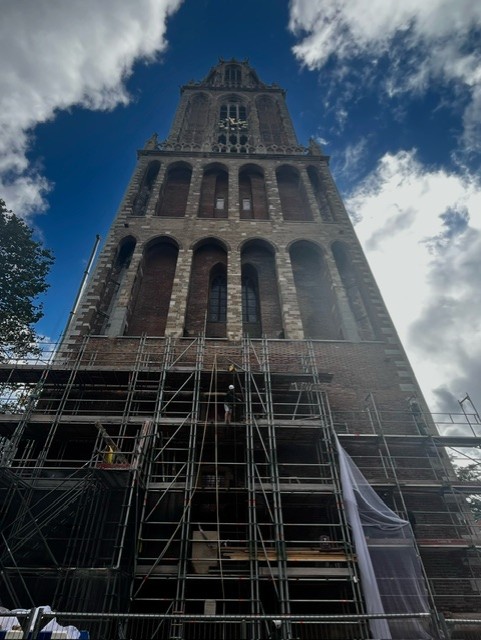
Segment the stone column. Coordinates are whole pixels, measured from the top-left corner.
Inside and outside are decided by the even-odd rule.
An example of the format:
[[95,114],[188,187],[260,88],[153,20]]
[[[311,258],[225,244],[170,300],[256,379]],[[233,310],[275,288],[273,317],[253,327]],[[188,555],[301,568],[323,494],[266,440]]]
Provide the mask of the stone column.
[[269,219],[273,221],[273,230],[278,230],[280,225],[282,225],[283,221],[280,198],[275,171],[275,167],[271,165],[265,168],[265,178],[266,194],[268,203]]
[[239,220],[240,215],[239,210],[239,198],[238,169],[239,168],[232,164],[229,166],[228,187],[228,218],[232,220]]
[[294,279],[291,264],[290,255],[286,249],[280,249],[276,256],[276,262],[281,308],[285,338],[290,339],[304,339],[304,335]]
[[323,218],[321,217],[319,205],[315,196],[311,181],[307,172],[307,168],[305,166],[300,173],[300,178],[304,186],[305,191],[307,198],[308,204],[310,208],[312,215],[312,219],[316,221]]
[[132,294],[136,277],[141,278],[142,274],[139,270],[142,259],[143,247],[137,246],[132,256],[130,264],[123,278],[111,309],[105,330],[105,335],[112,337],[121,336],[124,332],[129,308],[132,303]]
[[191,249],[180,249],[178,255],[175,274],[165,332],[165,336],[182,337],[184,331],[186,310],[189,291],[189,286],[193,253]]
[[242,337],[242,299],[241,276],[241,265],[240,252],[237,250],[231,250],[228,255],[227,284],[227,338],[230,340],[240,340]]
[[325,195],[328,206],[331,219],[338,222],[343,222],[344,218],[348,218],[348,216],[336,185],[333,179],[327,164],[321,162],[319,169],[319,175],[321,182],[321,187]]
[[186,207],[185,217],[190,219],[198,217],[201,187],[203,174],[203,166],[196,163],[193,167],[188,197]]
[[360,340],[357,323],[350,306],[345,289],[334,259],[329,253],[324,258],[326,267],[329,273],[329,278],[331,283],[332,293],[338,309],[341,326],[344,338],[348,341],[355,342],[359,342]]

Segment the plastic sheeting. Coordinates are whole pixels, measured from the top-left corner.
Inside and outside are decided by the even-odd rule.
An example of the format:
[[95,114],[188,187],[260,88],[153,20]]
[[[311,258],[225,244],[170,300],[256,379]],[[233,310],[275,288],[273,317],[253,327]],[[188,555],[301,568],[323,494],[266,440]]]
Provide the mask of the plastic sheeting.
[[[413,533],[409,522],[402,519],[389,508],[374,491],[350,457],[343,449],[336,437],[339,459],[342,488],[348,522],[351,528],[359,569],[367,614],[410,614],[429,613],[428,597],[421,563],[416,550]],[[370,627],[373,638],[380,640],[400,639],[409,640],[432,639],[421,620],[413,619],[370,619]]]
[[[76,627],[71,625],[65,626],[58,624],[55,616],[49,623],[42,628],[42,632],[49,632],[53,634],[56,632],[62,632],[66,633],[69,640],[76,640],[81,637],[80,631]],[[47,606],[42,607],[44,614],[52,613],[51,607]]]
[[[16,613],[25,615],[30,614],[31,610],[19,609],[9,610],[3,607],[0,607],[0,630],[5,631],[9,631],[14,628],[22,629],[19,620],[15,615]],[[69,640],[75,640],[80,638],[81,633],[77,628],[71,625],[65,626],[59,625],[54,617],[50,622],[41,629],[42,632],[48,632],[52,634],[56,632],[62,632],[66,633]],[[43,614],[48,614],[52,613],[52,609],[47,605],[39,608]]]

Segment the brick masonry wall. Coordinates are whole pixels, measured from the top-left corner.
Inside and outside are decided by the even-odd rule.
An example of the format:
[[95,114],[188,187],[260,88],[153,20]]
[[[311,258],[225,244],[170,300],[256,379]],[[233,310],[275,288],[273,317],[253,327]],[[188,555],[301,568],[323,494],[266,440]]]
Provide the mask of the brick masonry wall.
[[[209,294],[210,272],[215,265],[220,264],[227,268],[227,257],[225,251],[219,246],[209,244],[199,248],[194,254],[192,265],[190,288],[188,297],[185,327],[186,333],[190,336],[197,335],[204,331],[205,323],[208,322],[208,312],[207,305]],[[216,327],[211,327],[215,337],[224,337],[226,330],[225,324],[216,323]]]
[[164,335],[177,259],[177,250],[172,244],[160,243],[150,247],[147,253],[143,267],[143,274],[137,295],[132,305],[131,318],[129,318],[127,335],[139,336],[145,333],[154,336],[160,336]]
[[257,244],[251,244],[242,251],[242,264],[249,264],[254,266],[257,272],[260,304],[262,330],[262,334],[269,338],[280,338],[283,330],[281,316],[281,311],[278,292],[274,256],[265,249]]
[[[202,116],[207,124],[204,139],[199,141],[198,126],[189,127],[189,98],[200,90],[194,87],[184,90],[169,138],[170,150],[145,150],[140,152],[138,164],[108,236],[70,331],[70,338],[77,341],[99,327],[99,310],[105,310],[105,297],[111,293],[112,264],[122,238],[132,235],[137,245],[115,301],[117,316],[133,314],[132,322],[140,321],[148,332],[164,330],[176,339],[186,329],[195,335],[203,331],[210,269],[218,260],[227,266],[228,282],[227,339],[208,341],[203,368],[226,371],[230,362],[242,363],[241,255],[258,269],[264,327],[268,336],[282,330],[286,339],[269,341],[269,369],[283,376],[304,371],[310,355],[304,336],[301,314],[306,303],[296,290],[289,250],[297,241],[307,242],[319,252],[323,266],[322,313],[329,315],[335,330],[328,339],[311,341],[318,370],[332,375],[332,381],[320,385],[327,392],[335,420],[341,434],[345,426],[351,438],[346,448],[365,466],[366,475],[379,483],[394,483],[394,469],[402,483],[407,508],[422,514],[429,502],[430,515],[418,515],[418,530],[424,536],[435,533],[441,537],[452,537],[448,499],[443,494],[404,488],[410,481],[443,483],[446,468],[425,443],[403,443],[383,452],[381,438],[371,445],[354,446],[352,434],[373,433],[373,398],[382,417],[383,431],[389,436],[416,435],[420,432],[409,410],[409,399],[415,394],[424,410],[421,393],[331,175],[326,156],[294,150],[297,143],[281,91],[274,92],[291,149],[267,150],[260,139],[260,127],[254,102],[258,92],[247,93],[250,144],[259,151],[254,154],[224,154],[212,152],[212,135],[226,91],[204,93],[209,109]],[[448,610],[473,611],[473,597],[479,597],[479,567],[467,565],[469,553],[466,549],[422,550],[423,559],[440,606]],[[175,271],[167,276],[172,282],[172,295],[164,295],[161,305],[143,253],[146,247],[157,237],[170,238],[179,248]],[[83,356],[86,365],[134,368],[139,339],[114,337],[91,340]],[[180,161],[193,169],[189,187],[182,192],[186,215],[155,216],[160,194],[169,168]],[[353,273],[376,340],[366,340],[367,334],[354,315],[330,246],[340,240],[349,252],[349,266]],[[196,345],[187,340],[174,340],[168,357],[164,339],[147,338],[143,347],[147,352],[141,360],[157,370],[170,363],[166,359],[178,357],[177,366],[194,367],[197,358]],[[265,177],[250,184],[254,203],[265,197],[265,206],[254,207],[254,219],[242,219],[238,172],[254,164]],[[289,190],[294,220],[285,220],[276,171],[287,164],[300,179],[298,187]],[[228,178],[223,187],[226,198],[224,217],[214,217],[215,181],[203,177],[213,164],[226,167]],[[149,191],[145,207],[133,207],[151,161],[160,163],[159,171]],[[248,355],[252,369],[264,367],[262,346],[258,343]],[[263,242],[272,247],[272,261],[245,247],[261,247]],[[218,246],[195,254],[195,250],[210,237]],[[137,294],[150,285],[150,294],[139,295],[145,310],[136,311]],[[162,327],[148,324],[155,315],[162,315]],[[201,218],[208,201],[211,218]],[[116,323],[120,336],[125,324]],[[454,512],[462,511],[458,504],[451,506]],[[256,215],[257,207],[267,218]],[[335,339],[340,331],[345,340]]]
[[449,552],[437,550],[422,550],[422,557],[435,597],[438,607],[444,611],[469,612],[477,609],[480,595],[481,575],[481,568],[478,562],[474,564],[469,556],[469,550],[452,548]]
[[283,216],[286,221],[297,221],[312,220],[312,215],[306,194],[305,188],[301,179],[291,168],[283,167],[278,170],[277,177],[280,198]]
[[[239,197],[240,219],[259,219],[263,220],[268,219],[268,208],[265,187],[265,177],[256,171],[249,171],[247,170],[239,175]],[[250,210],[243,210],[243,199],[250,201]]]
[[313,246],[304,242],[292,244],[290,255],[300,310],[305,335],[312,338],[329,339],[335,339],[343,336],[331,279],[323,261]]
[[191,170],[184,167],[176,167],[173,171],[169,173],[162,197],[159,199],[159,203],[157,209],[157,215],[168,217],[183,217],[185,213],[191,178]]
[[[377,331],[377,335],[394,355],[396,375],[407,396],[415,390],[410,369],[368,266],[333,182],[328,183],[324,174],[329,173],[325,159],[306,156],[256,157],[256,164],[262,168],[265,175],[269,208],[269,220],[240,220],[239,198],[231,198],[227,219],[202,219],[197,216],[197,207],[204,168],[212,163],[213,157],[206,158],[201,154],[190,154],[189,163],[193,169],[188,198],[186,216],[182,218],[161,218],[154,215],[161,180],[170,164],[186,160],[185,155],[165,152],[150,151],[141,153],[137,169],[109,234],[77,316],[72,335],[82,335],[91,331],[92,323],[105,291],[110,269],[119,243],[124,236],[133,236],[137,242],[134,256],[125,279],[125,287],[135,288],[136,273],[145,245],[154,238],[161,236],[171,237],[183,250],[188,250],[205,238],[216,238],[229,247],[230,254],[228,262],[234,264],[233,257],[240,254],[243,244],[249,240],[265,239],[275,249],[275,264],[282,315],[282,329],[287,338],[302,338],[303,334],[299,311],[299,300],[287,251],[291,244],[300,240],[312,243],[325,255],[331,299],[338,301],[339,324],[343,326],[343,336],[357,342],[356,325],[329,246],[339,239],[348,247],[353,267],[364,286],[363,298]],[[296,222],[284,222],[275,176],[276,166],[285,165],[287,160],[298,168],[301,176],[307,180],[306,168],[315,163],[330,193],[330,202],[335,203],[334,224],[323,221],[318,207],[314,221]],[[131,216],[132,196],[139,187],[146,168],[152,159],[158,159],[162,166],[149,202],[149,215],[141,217]],[[183,277],[175,279],[175,301],[170,307],[173,317],[167,323],[171,334],[182,335],[184,320],[180,311],[186,306],[190,283],[185,271]],[[235,339],[240,338],[241,298],[240,298],[240,270],[229,274],[228,288],[239,292],[232,295],[228,305],[240,305],[230,310],[231,322],[240,328],[234,331],[228,327],[228,335]],[[237,182],[240,168],[251,163],[250,159],[237,156],[229,159],[230,182]],[[118,302],[125,305],[125,297],[129,295],[126,289]],[[358,365],[367,368],[366,360]],[[329,304],[332,312],[335,305]]]
[[[380,411],[403,411],[409,408],[408,399],[416,388],[414,377],[408,368],[407,362],[397,359],[398,354],[391,353],[392,349],[380,342],[371,342],[353,343],[342,341],[317,341],[313,343],[319,369],[333,374],[332,382],[325,388],[328,390],[331,406],[334,411],[349,410],[364,411],[368,405],[366,401],[366,393],[370,391],[374,395],[377,407]],[[398,375],[403,371],[410,373],[408,377]]]

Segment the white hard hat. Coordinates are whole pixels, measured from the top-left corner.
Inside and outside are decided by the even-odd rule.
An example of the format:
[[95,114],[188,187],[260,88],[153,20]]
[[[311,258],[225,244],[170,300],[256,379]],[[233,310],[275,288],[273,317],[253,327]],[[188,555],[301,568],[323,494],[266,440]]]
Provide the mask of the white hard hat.
[[274,619],[273,622],[274,625],[276,629],[279,629],[282,625],[282,621],[278,619]]
[[228,389],[229,388],[231,390],[235,389],[234,388],[234,385],[229,385]]

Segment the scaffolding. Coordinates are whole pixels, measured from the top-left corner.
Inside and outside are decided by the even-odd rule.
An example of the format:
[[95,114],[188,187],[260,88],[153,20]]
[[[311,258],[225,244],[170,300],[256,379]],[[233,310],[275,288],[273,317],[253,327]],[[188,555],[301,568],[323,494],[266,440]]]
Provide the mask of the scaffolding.
[[[329,403],[332,373],[323,369],[321,341],[245,340],[238,343],[202,338],[110,338],[89,335],[81,344],[63,345],[48,362],[0,364],[1,398],[1,477],[3,603],[12,608],[29,608],[48,603],[65,617],[89,622],[96,638],[143,637],[183,640],[269,638],[274,620],[280,620],[282,639],[371,638],[356,555],[343,506],[335,441],[335,435],[386,504],[412,524],[426,571],[433,613],[429,627],[446,636],[463,612],[479,611],[481,579],[480,530],[468,504],[481,493],[480,481],[457,478],[451,460],[455,454],[458,464],[476,464],[481,428],[477,414],[463,405],[459,415],[425,415],[412,406],[402,411],[386,409],[369,393],[362,408]],[[223,398],[229,384],[234,384],[238,398],[232,424],[224,424]],[[435,609],[452,612],[445,624]],[[450,555],[452,570],[447,574],[443,559]]]

